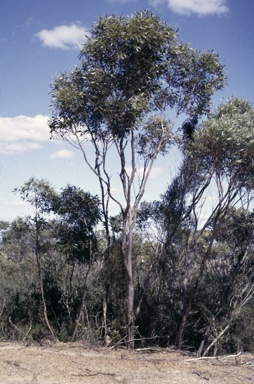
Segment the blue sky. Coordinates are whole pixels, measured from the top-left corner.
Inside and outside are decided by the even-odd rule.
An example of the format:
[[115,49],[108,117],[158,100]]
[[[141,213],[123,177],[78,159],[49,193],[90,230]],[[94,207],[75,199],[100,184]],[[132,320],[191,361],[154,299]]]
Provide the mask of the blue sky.
[[[0,220],[12,220],[18,216],[29,213],[28,207],[12,192],[15,187],[19,187],[32,176],[45,179],[58,189],[69,183],[76,185],[92,193],[99,193],[96,181],[84,164],[81,155],[66,143],[51,140],[47,123],[50,116],[50,84],[60,72],[69,70],[78,63],[79,48],[91,26],[99,17],[110,14],[127,15],[145,8],[156,13],[165,21],[178,30],[180,40],[188,43],[197,50],[213,50],[219,53],[228,77],[228,84],[223,92],[217,93],[214,98],[215,105],[232,96],[242,97],[254,103],[254,83],[253,79],[254,59],[254,0],[70,0],[0,0],[0,180],[1,184],[0,207]],[[157,163],[144,198],[148,200],[156,198],[164,191],[171,178],[172,170],[177,162],[177,155],[172,154]]]

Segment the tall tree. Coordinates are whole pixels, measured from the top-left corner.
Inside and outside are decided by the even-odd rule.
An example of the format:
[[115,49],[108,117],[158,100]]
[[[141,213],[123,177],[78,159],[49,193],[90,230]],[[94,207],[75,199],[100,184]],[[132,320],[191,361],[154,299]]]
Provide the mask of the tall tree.
[[[200,53],[190,47],[177,41],[177,32],[153,14],[142,10],[129,17],[108,16],[100,19],[92,28],[90,36],[80,52],[81,66],[75,68],[68,74],[64,73],[59,76],[52,85],[53,116],[50,123],[52,137],[62,138],[81,150],[86,163],[99,180],[105,228],[109,238],[109,204],[110,200],[118,204],[122,219],[122,257],[128,280],[128,348],[134,348],[134,291],[132,258],[133,236],[138,208],[144,194],[147,182],[156,158],[161,154],[165,155],[180,133],[187,131],[182,129],[182,120],[193,121],[209,110],[211,98],[215,90],[221,90],[224,84],[223,68],[216,53],[210,52]],[[122,189],[122,199],[115,194],[112,185],[112,157]],[[89,141],[93,145],[94,153],[91,158],[89,149],[85,143]],[[169,108],[171,119],[167,117]]]
[[[219,106],[215,112],[209,115],[209,119],[200,126],[193,135],[193,140],[184,141],[185,158],[179,175],[173,183],[178,186],[178,197],[175,206],[183,216],[181,220],[187,215],[190,220],[189,226],[190,230],[186,243],[186,248],[184,253],[185,261],[185,271],[182,285],[183,301],[182,317],[177,340],[179,347],[182,343],[183,335],[194,299],[199,290],[206,267],[213,250],[223,219],[233,207],[241,207],[248,209],[253,199],[254,175],[254,110],[250,103],[240,99],[230,99],[229,101]],[[170,231],[172,214],[167,220],[167,225]],[[169,232],[169,241],[172,236]],[[194,269],[190,267],[196,265]],[[205,241],[201,240],[205,237]]]

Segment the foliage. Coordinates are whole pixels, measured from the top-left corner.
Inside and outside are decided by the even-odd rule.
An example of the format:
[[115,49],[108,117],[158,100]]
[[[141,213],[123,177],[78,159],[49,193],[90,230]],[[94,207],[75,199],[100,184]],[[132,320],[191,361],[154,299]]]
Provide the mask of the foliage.
[[216,112],[211,115],[208,121],[203,123],[203,127],[194,134],[195,148],[192,156],[196,156],[202,159],[204,166],[212,166],[211,171],[217,172],[221,177],[231,178],[236,183],[243,188],[253,189],[253,170],[254,165],[253,161],[254,141],[254,111],[250,103],[240,99],[230,99],[228,102],[221,105],[217,108]]
[[52,206],[52,210],[57,216],[59,218],[57,227],[58,245],[67,256],[70,263],[77,261],[83,262],[88,261],[92,257],[92,253],[96,250],[96,237],[94,232],[94,228],[100,219],[100,203],[97,197],[85,192],[74,186],[68,185],[67,187],[62,189],[61,194],[54,199]]

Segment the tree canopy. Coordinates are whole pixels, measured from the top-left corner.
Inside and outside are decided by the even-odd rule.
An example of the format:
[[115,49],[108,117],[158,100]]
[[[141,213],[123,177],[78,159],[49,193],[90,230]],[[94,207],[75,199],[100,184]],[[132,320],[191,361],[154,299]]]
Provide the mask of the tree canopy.
[[52,85],[52,98],[54,109],[53,117],[50,125],[52,134],[64,135],[71,132],[76,124],[82,135],[88,134],[94,136],[98,139],[105,139],[109,137],[122,138],[129,134],[132,128],[137,129],[147,116],[153,112],[164,111],[169,107],[175,109],[176,115],[184,113],[189,117],[198,116],[208,112],[214,91],[222,89],[224,85],[224,77],[223,66],[220,62],[217,54],[208,51],[200,53],[193,49],[189,45],[177,42],[177,32],[153,14],[143,10],[129,17],[109,16],[101,19],[92,27],[90,36],[80,51],[81,66],[74,68],[69,74],[65,73],[61,74]]

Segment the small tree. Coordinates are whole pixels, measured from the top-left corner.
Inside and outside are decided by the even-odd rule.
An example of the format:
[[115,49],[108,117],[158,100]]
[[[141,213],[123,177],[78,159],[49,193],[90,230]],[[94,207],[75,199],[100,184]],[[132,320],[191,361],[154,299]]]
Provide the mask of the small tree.
[[[109,221],[109,200],[115,202],[119,207],[122,219],[122,258],[128,279],[128,332],[127,341],[130,348],[134,348],[134,291],[132,258],[133,236],[138,208],[144,194],[147,182],[156,158],[161,154],[166,154],[182,128],[181,120],[196,119],[209,110],[211,98],[215,90],[222,89],[224,82],[223,67],[219,61],[218,55],[212,52],[199,53],[185,44],[178,43],[176,32],[156,16],[146,11],[142,11],[128,17],[109,16],[101,19],[92,27],[90,36],[80,52],[81,65],[68,74],[61,74],[52,86],[52,101],[54,109],[50,125],[52,137],[61,138],[68,141],[82,152],[85,162],[98,179],[100,184],[102,208],[106,232],[110,240]],[[112,186],[112,171],[109,162],[111,156],[118,169],[117,173],[122,187],[122,199],[115,195]],[[89,140],[94,150],[94,155],[90,157],[86,144]],[[169,109],[172,116],[168,118]]]
[[44,287],[43,280],[43,270],[41,262],[44,246],[43,248],[42,236],[41,236],[44,229],[48,227],[48,223],[45,219],[45,214],[49,214],[51,209],[53,199],[56,193],[46,180],[37,180],[32,177],[21,187],[15,189],[15,192],[19,192],[22,199],[30,203],[34,208],[34,216],[30,220],[32,221],[34,230],[34,251],[35,253],[37,266],[39,283],[44,317],[46,324],[53,338],[56,339],[54,331],[50,324],[48,317],[47,303],[45,297]]
[[80,307],[76,317],[76,324],[72,336],[72,341],[74,341],[84,309],[87,290],[87,279],[91,269],[92,264],[94,260],[94,256],[97,246],[97,241],[94,229],[100,218],[100,203],[98,197],[85,192],[74,186],[69,185],[62,189],[61,194],[54,198],[52,206],[52,210],[58,215],[58,229],[57,233],[58,239],[58,247],[62,253],[66,255],[68,263],[72,264],[73,266],[77,263],[87,267],[84,273],[83,289]]

